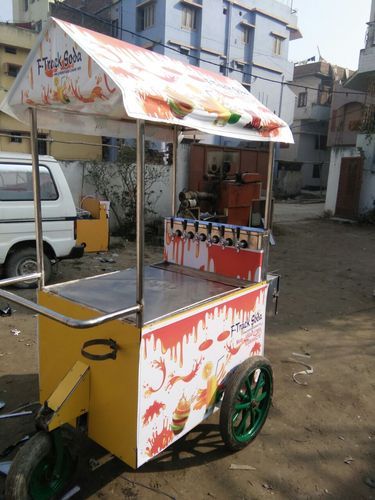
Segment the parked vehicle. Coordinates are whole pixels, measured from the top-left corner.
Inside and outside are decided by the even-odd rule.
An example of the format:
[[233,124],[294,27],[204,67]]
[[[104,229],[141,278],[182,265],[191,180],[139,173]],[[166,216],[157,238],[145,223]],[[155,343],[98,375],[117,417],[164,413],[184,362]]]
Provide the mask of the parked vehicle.
[[[0,262],[6,277],[28,274],[35,272],[37,268],[34,213],[32,177],[32,164],[31,155],[1,152],[0,157]],[[40,156],[40,178],[42,209],[44,252],[44,265],[46,282],[50,279],[53,265],[59,260],[65,258],[77,258],[83,255],[84,245],[76,245],[76,225],[77,215],[75,205],[68,185],[59,163],[52,156]],[[22,288],[32,287],[36,286],[36,279],[18,284]]]

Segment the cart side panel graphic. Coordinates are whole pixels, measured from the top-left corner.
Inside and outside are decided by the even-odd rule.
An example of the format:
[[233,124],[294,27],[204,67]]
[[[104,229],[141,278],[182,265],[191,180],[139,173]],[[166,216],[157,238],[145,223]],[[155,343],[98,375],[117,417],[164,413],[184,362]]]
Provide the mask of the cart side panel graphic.
[[184,313],[179,317],[174,316],[166,321],[143,329],[140,350],[140,358],[138,410],[137,465],[141,465],[158,454],[169,445],[209,416],[215,409],[218,395],[225,382],[226,377],[232,369],[250,356],[263,354],[264,348],[265,311],[268,285],[262,284],[218,300],[205,306]]

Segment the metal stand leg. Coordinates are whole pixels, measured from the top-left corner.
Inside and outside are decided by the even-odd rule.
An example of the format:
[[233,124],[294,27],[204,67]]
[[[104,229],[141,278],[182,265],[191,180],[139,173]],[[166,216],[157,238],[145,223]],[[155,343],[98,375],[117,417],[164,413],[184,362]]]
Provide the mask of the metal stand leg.
[[31,134],[30,141],[31,139],[32,167],[33,190],[34,200],[35,228],[36,238],[37,269],[41,275],[38,281],[38,288],[41,290],[44,286],[44,259],[43,244],[42,221],[41,207],[40,184],[39,157],[38,152],[37,116],[37,112],[35,108],[30,108]]
[[145,137],[145,125],[143,120],[137,120],[137,156],[136,160],[137,174],[137,185],[136,228],[136,248],[137,252],[136,271],[137,276],[136,293],[136,300],[141,309],[137,313],[137,325],[140,329],[143,325],[144,285],[144,159]]

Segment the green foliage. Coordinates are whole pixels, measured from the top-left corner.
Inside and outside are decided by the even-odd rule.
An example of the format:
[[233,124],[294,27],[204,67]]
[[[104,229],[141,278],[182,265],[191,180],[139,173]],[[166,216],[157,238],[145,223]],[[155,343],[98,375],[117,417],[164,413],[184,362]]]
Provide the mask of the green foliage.
[[359,221],[360,223],[365,224],[375,225],[375,208],[374,208],[361,215],[360,214]]
[[[136,177],[136,151],[134,147],[128,146],[122,146],[119,151],[117,160],[111,163],[105,162],[94,162],[87,172],[87,177],[94,186],[97,192],[111,202],[112,211],[117,221],[119,229],[119,234],[124,235],[130,239],[134,238],[136,225],[136,192],[137,188]],[[160,156],[156,156],[152,150],[146,148],[144,183],[145,213],[145,218],[150,218],[158,213],[154,209],[157,202],[163,193],[163,189],[158,189],[157,184],[166,182],[169,168],[161,162]]]

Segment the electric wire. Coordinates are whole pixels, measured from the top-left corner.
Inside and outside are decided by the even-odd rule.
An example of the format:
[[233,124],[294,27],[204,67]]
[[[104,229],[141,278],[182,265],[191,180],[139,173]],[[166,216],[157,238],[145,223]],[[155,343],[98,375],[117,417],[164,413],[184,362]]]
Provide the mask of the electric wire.
[[[239,73],[245,76],[281,85],[281,86],[285,85],[300,88],[321,91],[321,89],[291,82],[285,81],[285,82],[265,77],[241,70],[237,68],[233,68],[228,65],[216,63],[212,61],[190,54],[189,53],[189,58],[212,65],[219,68],[224,68],[229,71]],[[146,36],[117,25],[116,29],[120,31],[145,40],[155,45],[158,45],[181,55],[180,50]],[[79,9],[63,3],[57,0],[56,4],[60,7],[67,9],[96,20],[111,27],[113,27],[111,22],[96,15],[83,11]],[[351,91],[333,91],[332,89],[331,94],[367,94],[367,92]],[[252,62],[247,63],[251,66]]]

